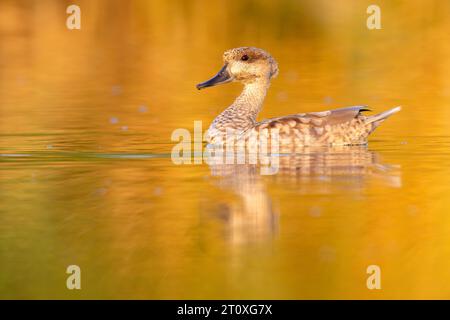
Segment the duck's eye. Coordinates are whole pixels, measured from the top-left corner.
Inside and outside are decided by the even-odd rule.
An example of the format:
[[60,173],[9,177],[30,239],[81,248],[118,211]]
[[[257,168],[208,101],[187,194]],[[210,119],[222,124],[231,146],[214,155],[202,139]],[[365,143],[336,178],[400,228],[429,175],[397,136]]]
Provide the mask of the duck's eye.
[[241,58],[242,61],[246,61],[249,60],[249,56],[247,55],[243,55]]

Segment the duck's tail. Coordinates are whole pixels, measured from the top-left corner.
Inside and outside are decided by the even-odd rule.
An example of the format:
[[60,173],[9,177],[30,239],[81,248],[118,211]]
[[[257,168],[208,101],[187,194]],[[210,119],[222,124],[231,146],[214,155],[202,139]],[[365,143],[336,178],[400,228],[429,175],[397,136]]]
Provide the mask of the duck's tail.
[[398,106],[394,108],[376,115],[367,117],[365,120],[365,123],[368,124],[372,124],[373,130],[377,127],[385,120],[392,115],[400,111],[402,107]]

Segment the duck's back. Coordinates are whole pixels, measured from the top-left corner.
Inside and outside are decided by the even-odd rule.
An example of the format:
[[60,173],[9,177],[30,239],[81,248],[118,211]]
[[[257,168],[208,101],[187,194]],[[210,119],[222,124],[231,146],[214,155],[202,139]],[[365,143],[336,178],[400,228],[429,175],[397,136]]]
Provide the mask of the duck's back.
[[283,150],[287,148],[293,149],[297,146],[349,145],[358,145],[367,143],[367,138],[372,131],[383,121],[392,114],[399,111],[399,107],[390,110],[380,114],[372,116],[367,116],[363,115],[363,111],[371,111],[365,106],[352,106],[328,111],[297,114],[265,120],[257,123],[254,127],[246,131],[242,138],[248,141],[251,139],[269,137],[273,129],[277,129],[276,131],[279,137],[279,144],[282,148],[282,152],[289,150]]

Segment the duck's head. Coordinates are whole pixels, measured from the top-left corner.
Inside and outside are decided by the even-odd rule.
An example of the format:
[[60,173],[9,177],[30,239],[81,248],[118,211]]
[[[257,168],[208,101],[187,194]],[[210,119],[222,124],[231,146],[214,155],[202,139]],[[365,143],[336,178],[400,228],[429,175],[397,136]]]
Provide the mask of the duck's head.
[[224,65],[220,71],[213,78],[196,85],[197,89],[202,89],[208,87],[233,81],[238,81],[247,84],[261,81],[265,82],[269,82],[271,78],[276,76],[278,73],[278,64],[269,53],[261,49],[253,47],[242,47],[228,50],[223,54]]

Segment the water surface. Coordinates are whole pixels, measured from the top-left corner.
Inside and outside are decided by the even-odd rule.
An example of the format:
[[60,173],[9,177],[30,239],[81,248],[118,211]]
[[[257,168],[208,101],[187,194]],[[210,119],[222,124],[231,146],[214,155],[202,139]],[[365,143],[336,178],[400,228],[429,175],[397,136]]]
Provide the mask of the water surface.
[[[450,104],[450,6],[443,1],[381,2],[383,30],[370,31],[365,27],[367,1],[350,1],[346,7],[331,1],[209,1],[207,11],[204,1],[78,1],[82,9],[82,30],[70,31],[65,28],[66,3],[59,1],[4,1],[0,5],[0,298],[276,298],[450,298],[450,220],[449,216]],[[242,45],[254,45],[270,51],[280,64],[280,73],[269,92],[261,118],[367,103],[376,112],[400,105],[404,109],[383,124],[372,136],[369,146],[323,150],[306,149],[302,154],[282,156],[277,175],[264,176],[253,166],[174,165],[170,157],[172,147],[171,132],[179,127],[193,130],[194,120],[202,120],[204,127],[238,95],[240,85],[232,84],[198,92],[194,85],[219,71],[223,50]],[[82,269],[82,290],[66,290],[66,268],[73,263]],[[366,267],[373,264],[382,267],[382,290],[366,289]]]

